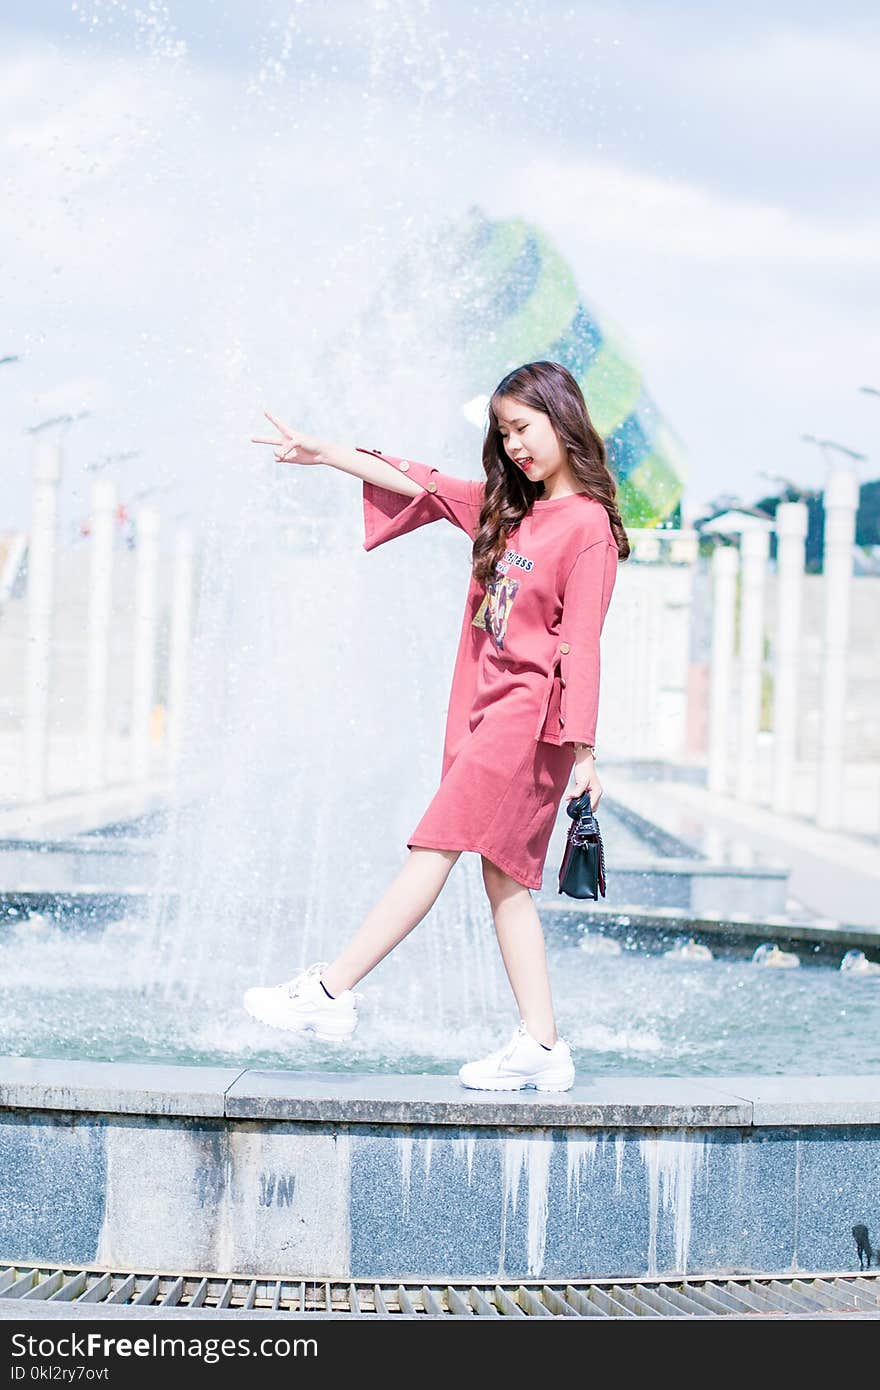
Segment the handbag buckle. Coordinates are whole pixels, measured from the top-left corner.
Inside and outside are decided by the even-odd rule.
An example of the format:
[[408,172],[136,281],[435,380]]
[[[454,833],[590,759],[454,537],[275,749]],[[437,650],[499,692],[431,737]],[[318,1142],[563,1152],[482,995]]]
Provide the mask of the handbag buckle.
[[598,843],[598,834],[594,829],[588,828],[582,828],[578,825],[574,829],[571,837],[572,843],[578,846],[584,846],[590,843]]

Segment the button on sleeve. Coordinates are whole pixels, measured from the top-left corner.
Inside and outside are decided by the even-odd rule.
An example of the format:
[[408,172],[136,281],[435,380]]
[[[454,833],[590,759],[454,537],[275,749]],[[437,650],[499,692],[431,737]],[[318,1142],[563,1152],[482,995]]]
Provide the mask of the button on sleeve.
[[375,455],[418,482],[423,491],[412,497],[364,480],[362,490],[364,537],[363,548],[368,551],[389,540],[444,517],[474,539],[477,533],[484,494],[484,483],[446,475],[431,466],[409,459],[404,459],[358,446],[358,451]]

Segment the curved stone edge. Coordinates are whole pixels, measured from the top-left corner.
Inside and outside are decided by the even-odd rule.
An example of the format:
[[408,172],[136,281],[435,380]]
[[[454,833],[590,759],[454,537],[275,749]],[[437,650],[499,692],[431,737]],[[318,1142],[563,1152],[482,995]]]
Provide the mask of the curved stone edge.
[[695,1077],[614,1075],[579,1079],[570,1092],[555,1094],[466,1091],[455,1076],[267,1070],[244,1068],[16,1057],[0,1057],[0,1108],[113,1114],[218,1117],[244,1120],[402,1124],[615,1127],[620,1126],[683,1127],[783,1125],[880,1125],[880,1075],[741,1075]]

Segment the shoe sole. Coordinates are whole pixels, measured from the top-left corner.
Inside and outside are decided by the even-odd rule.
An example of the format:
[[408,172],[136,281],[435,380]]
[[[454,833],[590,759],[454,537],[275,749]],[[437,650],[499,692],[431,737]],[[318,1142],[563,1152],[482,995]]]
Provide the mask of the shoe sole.
[[561,1092],[570,1090],[574,1083],[574,1076],[562,1082],[551,1081],[546,1079],[542,1081],[528,1079],[524,1080],[517,1080],[511,1079],[494,1083],[484,1082],[466,1081],[459,1075],[459,1082],[466,1088],[490,1091],[515,1091],[522,1090],[532,1087],[538,1091],[547,1092]]
[[350,1027],[336,1031],[323,1030],[310,1021],[302,1024],[281,1022],[276,1019],[265,1016],[245,1003],[243,1006],[248,1015],[265,1026],[292,1033],[312,1033],[318,1039],[332,1042],[349,1040],[355,1032],[359,1020],[355,1020]]

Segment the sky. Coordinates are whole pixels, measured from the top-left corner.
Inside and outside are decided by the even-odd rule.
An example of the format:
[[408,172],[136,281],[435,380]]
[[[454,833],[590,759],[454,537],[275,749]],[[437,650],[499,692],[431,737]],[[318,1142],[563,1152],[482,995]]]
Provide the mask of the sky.
[[[571,263],[586,303],[623,332],[653,397],[688,453],[685,516],[698,515],[721,493],[752,500],[775,489],[780,476],[806,489],[823,486],[830,457],[801,436],[827,437],[868,456],[854,466],[861,481],[880,475],[880,398],[859,389],[879,385],[880,215],[875,194],[880,17],[871,3],[556,3],[552,1],[260,0],[254,3],[11,0],[0,13],[0,97],[5,215],[0,226],[5,307],[0,364],[0,529],[29,525],[31,427],[60,412],[80,416],[64,433],[64,525],[75,526],[98,468],[111,474],[131,505],[148,496],[175,517],[194,517],[220,477],[236,496],[246,496],[264,406],[314,433],[433,460],[443,411],[431,398],[431,345],[402,338],[417,405],[355,368],[331,383],[319,366],[325,346],[349,332],[396,254],[475,203],[491,218],[522,217],[541,228]],[[480,437],[474,431],[474,455],[460,471],[476,476]]]

